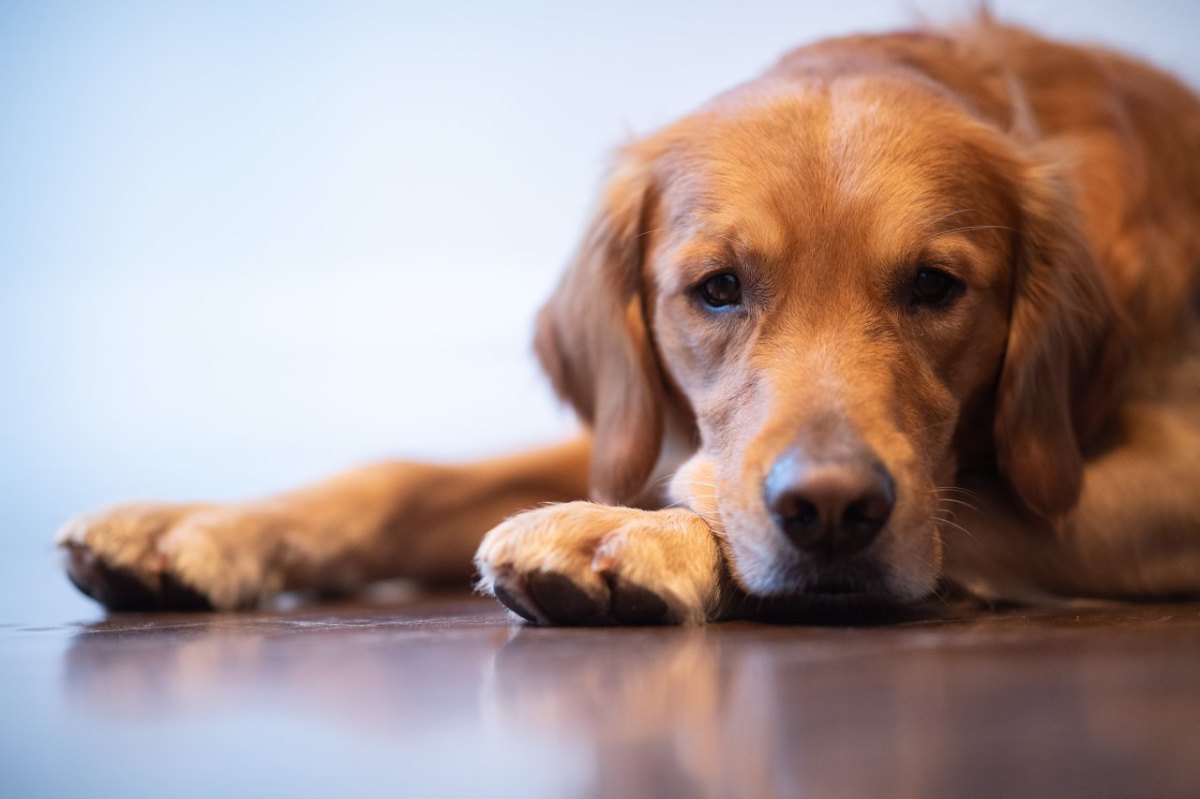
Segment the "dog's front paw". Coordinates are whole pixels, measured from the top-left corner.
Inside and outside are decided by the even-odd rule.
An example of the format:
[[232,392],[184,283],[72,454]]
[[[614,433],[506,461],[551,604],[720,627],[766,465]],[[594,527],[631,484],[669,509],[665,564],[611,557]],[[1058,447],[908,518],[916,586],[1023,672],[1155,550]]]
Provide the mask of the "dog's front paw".
[[714,614],[719,597],[720,553],[712,532],[701,518],[684,509],[646,511],[574,501],[540,508],[514,516],[487,533],[474,559],[480,575],[479,589],[491,594],[524,619],[540,623],[575,625],[701,623]]
[[111,610],[224,610],[249,606],[282,588],[282,578],[273,556],[287,522],[247,506],[209,506],[136,503],[80,517],[62,527],[57,542],[65,557],[65,569],[70,580],[83,592]]

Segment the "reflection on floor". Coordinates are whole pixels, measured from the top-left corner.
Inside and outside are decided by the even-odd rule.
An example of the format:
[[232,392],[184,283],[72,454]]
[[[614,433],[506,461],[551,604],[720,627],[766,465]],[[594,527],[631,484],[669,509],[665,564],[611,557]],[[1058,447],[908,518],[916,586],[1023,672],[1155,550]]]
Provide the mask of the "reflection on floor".
[[6,704],[3,765],[8,796],[357,795],[421,796],[772,797],[1198,796],[1200,785],[1200,605],[1132,606],[1088,610],[954,614],[882,626],[793,626],[734,623],[687,629],[542,629],[513,625],[491,602],[461,595],[411,600],[397,607],[349,606],[237,615],[120,616],[86,627],[0,630],[0,675],[12,689],[31,669],[47,678]]

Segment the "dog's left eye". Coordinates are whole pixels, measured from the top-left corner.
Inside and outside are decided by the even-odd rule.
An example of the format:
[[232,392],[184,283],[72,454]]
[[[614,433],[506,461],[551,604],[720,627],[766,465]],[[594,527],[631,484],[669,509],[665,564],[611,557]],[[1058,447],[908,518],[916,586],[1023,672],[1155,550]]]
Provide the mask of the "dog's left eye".
[[909,301],[912,307],[937,308],[947,307],[962,292],[963,283],[944,270],[930,266],[921,266],[913,277],[909,292]]
[[708,278],[697,288],[701,298],[710,308],[722,308],[740,303],[742,296],[740,282],[737,276],[730,272],[722,272]]

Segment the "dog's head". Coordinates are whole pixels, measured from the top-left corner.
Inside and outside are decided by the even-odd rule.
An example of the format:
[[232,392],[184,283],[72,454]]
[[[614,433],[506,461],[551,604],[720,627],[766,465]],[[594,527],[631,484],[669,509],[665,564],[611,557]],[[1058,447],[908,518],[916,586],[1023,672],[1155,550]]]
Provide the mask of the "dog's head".
[[734,575],[751,594],[858,593],[895,600],[917,599],[932,590],[940,570],[939,501],[961,467],[982,459],[995,463],[1030,515],[1054,521],[1074,507],[1081,490],[1081,443],[1105,413],[1117,351],[1113,303],[1093,264],[1073,200],[1049,161],[932,81],[885,73],[831,80],[765,79],[724,96],[702,111],[623,151],[579,254],[540,316],[536,347],[554,386],[594,428],[593,494],[600,501],[623,502],[643,488],[673,428],[692,432],[694,454],[675,475],[671,493],[710,520],[727,542]]

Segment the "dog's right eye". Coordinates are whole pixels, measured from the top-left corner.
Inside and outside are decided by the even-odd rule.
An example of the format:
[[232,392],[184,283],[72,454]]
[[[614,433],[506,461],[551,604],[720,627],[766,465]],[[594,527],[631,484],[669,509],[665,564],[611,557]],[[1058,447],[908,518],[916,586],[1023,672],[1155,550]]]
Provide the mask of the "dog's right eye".
[[963,291],[963,283],[944,270],[933,266],[922,265],[915,274],[909,289],[909,303],[912,308],[942,309],[951,304]]
[[708,277],[698,288],[699,295],[706,305],[712,308],[723,308],[740,303],[742,296],[740,282],[737,276],[730,272],[723,272]]

